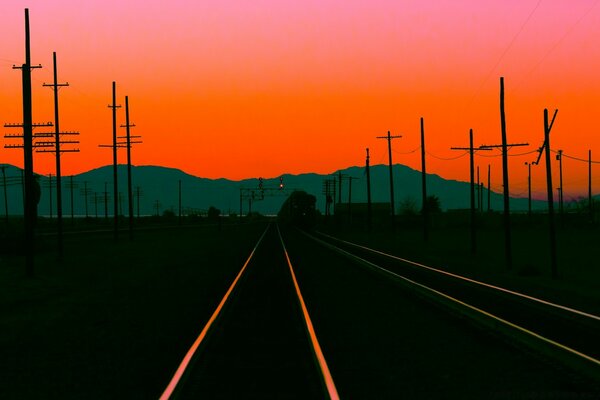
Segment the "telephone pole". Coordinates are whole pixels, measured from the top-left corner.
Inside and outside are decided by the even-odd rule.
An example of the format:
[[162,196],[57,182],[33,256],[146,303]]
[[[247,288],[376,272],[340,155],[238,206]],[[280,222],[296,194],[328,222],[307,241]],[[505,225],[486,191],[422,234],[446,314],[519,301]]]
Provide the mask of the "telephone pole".
[[2,165],[0,168],[2,171],[3,179],[4,199],[5,217],[5,221],[8,226],[9,221],[8,210],[8,203],[7,188],[6,171],[5,173],[6,165]]
[[529,143],[520,143],[508,144],[507,142],[506,123],[504,93],[504,78],[500,76],[500,112],[502,144],[498,145],[485,145],[480,147],[491,148],[502,148],[503,180],[504,219],[505,245],[505,256],[507,268],[509,271],[512,267],[512,255],[511,234],[510,211],[509,183],[508,162],[508,148],[519,146],[527,146]]
[[551,270],[552,277],[554,280],[558,276],[557,271],[558,267],[557,258],[556,230],[554,216],[554,207],[551,160],[550,151],[551,151],[550,142],[550,133],[556,117],[558,110],[557,108],[549,124],[548,119],[548,110],[544,108],[544,142],[539,151],[538,157],[535,164],[538,164],[543,152],[545,151],[547,186],[548,209],[549,227]]
[[531,220],[532,212],[532,206],[531,187],[531,167],[532,163],[528,162],[525,162],[525,166],[526,164],[528,168],[528,216]]
[[99,147],[108,147],[112,148],[113,162],[113,192],[114,200],[113,198],[114,216],[114,238],[116,242],[118,239],[118,231],[119,209],[118,175],[117,165],[118,167],[117,153],[117,149],[119,146],[117,139],[117,123],[116,110],[122,106],[116,104],[116,82],[112,81],[112,104],[107,106],[112,109],[112,135],[113,141],[112,145],[99,145]]
[[382,139],[386,139],[388,142],[389,169],[390,191],[390,202],[391,220],[392,230],[395,226],[395,212],[394,197],[393,176],[393,172],[392,165],[393,167],[392,156],[392,152],[391,141],[396,138],[401,138],[401,135],[392,136],[389,130],[386,136],[379,136],[375,138]]
[[556,156],[556,158],[559,162],[559,193],[558,191],[559,199],[559,213],[561,225],[561,227],[564,227],[564,213],[563,192],[564,194],[563,187],[563,183],[562,160],[562,155],[563,151],[562,150],[558,150],[558,152]]
[[[63,215],[62,204],[62,185],[61,162],[61,152],[79,152],[79,149],[65,149],[61,148],[61,144],[79,144],[78,140],[61,140],[61,135],[79,135],[79,132],[61,132],[59,122],[59,109],[58,92],[60,88],[69,86],[68,82],[66,83],[58,83],[57,72],[57,67],[56,52],[53,52],[53,84],[48,84],[44,83],[43,86],[52,88],[54,93],[54,125],[55,129],[54,136],[54,143],[50,142],[46,142],[50,150],[42,149],[37,152],[48,152],[55,153],[56,168],[57,220],[57,236],[58,258],[62,260],[63,252],[63,223],[62,219]],[[54,149],[50,149],[53,145]]]
[[178,182],[178,221],[180,226],[182,222],[182,196],[181,198],[182,192],[182,186],[181,178]]
[[594,216],[592,192],[592,149],[588,150],[588,201],[590,217],[590,221],[593,223]]
[[490,212],[491,210],[491,167],[488,163],[488,184],[487,203],[487,211]]
[[133,191],[132,186],[131,163],[131,148],[132,144],[142,143],[139,141],[132,141],[131,138],[140,138],[140,136],[130,136],[130,128],[135,126],[135,124],[130,124],[129,113],[129,105],[128,96],[125,96],[125,102],[126,124],[120,126],[126,128],[126,137],[118,137],[121,139],[126,139],[126,143],[118,143],[117,145],[120,147],[125,146],[127,150],[127,170],[128,182],[127,186],[128,192],[128,206],[129,228],[129,236],[130,240],[133,240],[133,225],[134,221],[133,208]]
[[366,167],[367,189],[367,225],[368,231],[371,231],[372,225],[372,219],[371,196],[370,173],[370,161],[369,148],[366,148]]
[[427,200],[426,169],[425,146],[424,120],[422,116],[420,119],[421,137],[421,153],[422,175],[422,205],[423,227],[423,237],[425,242],[427,242],[429,237],[428,227],[429,223],[429,209]]
[[477,243],[476,240],[476,227],[475,182],[474,154],[475,150],[492,150],[481,146],[476,149],[473,146],[473,131],[474,130],[470,129],[469,134],[469,147],[451,147],[451,150],[456,150],[469,151],[470,159],[470,221],[471,243],[471,253],[476,254]]
[[23,148],[24,152],[24,211],[25,233],[26,275],[31,278],[34,274],[35,232],[35,223],[37,216],[37,204],[39,192],[34,176],[33,158],[34,138],[33,131],[34,127],[45,126],[52,126],[52,123],[44,124],[34,124],[32,120],[32,100],[31,69],[41,68],[41,65],[31,66],[30,43],[29,11],[26,7],[25,12],[25,63],[20,66],[13,66],[13,69],[20,69],[22,77],[22,98],[23,120],[22,124],[5,124],[5,127],[18,127],[23,129],[23,135],[5,135],[6,138],[22,138],[23,142],[22,145],[4,145],[8,148]]

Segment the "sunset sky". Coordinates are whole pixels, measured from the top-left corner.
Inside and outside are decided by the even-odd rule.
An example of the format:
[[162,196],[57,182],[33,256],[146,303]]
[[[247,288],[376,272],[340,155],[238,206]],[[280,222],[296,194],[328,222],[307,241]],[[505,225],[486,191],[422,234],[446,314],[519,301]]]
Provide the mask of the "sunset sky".
[[[20,72],[11,68],[24,62],[24,7],[30,10],[32,62],[45,68],[33,71],[34,122],[53,121],[52,90],[41,85],[52,81],[52,51],[58,52],[59,80],[71,84],[60,91],[61,130],[80,130],[80,152],[63,156],[63,174],[69,175],[112,163],[111,150],[97,147],[111,142],[111,83],[116,80],[118,101],[121,105],[128,94],[135,134],[143,135],[143,143],[133,149],[133,164],[171,166],[201,177],[238,179],[306,172],[327,173],[353,165],[364,165],[366,147],[371,148],[372,164],[388,163],[386,141],[375,139],[389,131],[403,137],[394,141],[394,161],[420,170],[419,117],[425,118],[428,171],[449,179],[468,180],[468,158],[449,148],[468,146],[468,128],[474,128],[475,144],[500,144],[499,76],[505,76],[508,142],[531,144],[510,150],[511,195],[526,195],[528,162],[535,161],[535,151],[543,141],[543,109],[560,109],[551,136],[552,148],[572,157],[586,159],[591,148],[594,160],[600,161],[600,140],[597,125],[600,105],[600,9],[599,0],[438,0],[434,1],[380,0],[309,0],[301,1],[267,0],[73,1],[11,0],[0,3],[0,123],[22,122]],[[566,200],[587,192],[587,163],[566,157],[563,162]],[[501,191],[501,159],[499,150],[475,157],[484,172],[491,163],[493,189]],[[23,166],[23,151],[1,147],[0,162]],[[36,172],[55,173],[51,154],[35,154]],[[544,196],[544,164],[533,168],[534,194]],[[600,192],[600,165],[593,164],[594,192]],[[555,184],[558,188],[558,166],[553,156]],[[125,123],[124,108],[118,111],[119,124]],[[125,152],[120,150],[120,162],[125,162]],[[3,127],[3,133],[17,133]]]

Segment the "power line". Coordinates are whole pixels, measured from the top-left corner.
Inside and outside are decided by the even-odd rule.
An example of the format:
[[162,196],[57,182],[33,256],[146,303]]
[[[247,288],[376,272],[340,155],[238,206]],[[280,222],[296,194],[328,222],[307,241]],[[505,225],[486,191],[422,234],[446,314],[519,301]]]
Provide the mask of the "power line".
[[455,157],[443,158],[445,157],[439,157],[433,154],[432,154],[428,151],[426,151],[426,154],[434,158],[441,160],[447,161],[451,160],[455,160],[463,157],[468,154],[469,154],[469,151],[466,151],[460,155]]

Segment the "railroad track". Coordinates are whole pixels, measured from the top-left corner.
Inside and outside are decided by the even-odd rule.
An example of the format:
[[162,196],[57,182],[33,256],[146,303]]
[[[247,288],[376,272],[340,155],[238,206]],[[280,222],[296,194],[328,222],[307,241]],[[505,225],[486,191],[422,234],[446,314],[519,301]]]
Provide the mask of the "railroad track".
[[213,314],[184,358],[160,399],[177,398],[325,398],[338,399],[337,393],[315,333],[282,238],[277,226],[271,223],[263,234]]
[[272,225],[265,232],[218,307],[185,357],[161,398],[338,398],[363,398],[545,398],[575,398],[594,398],[600,394],[598,348],[593,339],[598,337],[600,319],[595,315],[441,271],[321,234],[317,236]]

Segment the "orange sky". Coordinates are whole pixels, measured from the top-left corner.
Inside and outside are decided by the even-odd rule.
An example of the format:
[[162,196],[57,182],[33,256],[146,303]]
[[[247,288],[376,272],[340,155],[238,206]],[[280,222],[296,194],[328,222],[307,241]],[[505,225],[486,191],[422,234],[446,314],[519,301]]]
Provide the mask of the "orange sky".
[[[80,130],[81,152],[64,156],[63,173],[78,173],[112,162],[110,150],[97,147],[111,141],[111,82],[116,80],[119,102],[124,105],[124,95],[130,96],[131,118],[144,142],[133,149],[133,164],[174,166],[197,176],[236,179],[304,172],[328,173],[347,166],[364,164],[365,147],[371,147],[373,164],[387,162],[386,142],[375,138],[389,130],[404,137],[394,142],[394,161],[420,170],[419,141],[419,117],[425,116],[429,171],[450,179],[468,180],[468,156],[453,160],[439,160],[461,155],[449,147],[468,145],[468,128],[475,130],[475,145],[501,142],[498,101],[500,76],[505,76],[508,137],[510,142],[530,142],[530,147],[512,149],[515,155],[539,148],[543,137],[543,108],[560,109],[552,134],[552,148],[585,159],[590,148],[600,162],[600,141],[594,127],[597,107],[600,103],[600,7],[598,0],[582,1],[458,1],[340,1],[183,1],[14,1],[0,3],[0,14],[4,16],[0,31],[0,119],[3,123],[22,121],[20,75],[11,65],[24,63],[23,8],[30,8],[33,64],[41,63],[45,68],[33,72],[34,122],[53,121],[52,91],[41,84],[52,80],[52,50],[58,53],[59,79],[72,85],[60,91],[62,130]],[[566,199],[587,192],[587,163],[567,158],[563,161]],[[516,196],[526,192],[526,161],[534,161],[535,154],[510,157],[511,193]],[[475,158],[484,171],[492,165],[492,188],[502,190],[499,151]],[[1,148],[0,162],[22,166],[22,151]],[[41,173],[54,173],[52,155],[36,154],[35,169]],[[545,193],[543,164],[534,169],[534,193]],[[593,165],[594,187],[600,187],[600,167]],[[119,110],[119,124],[124,123],[124,111]],[[123,150],[119,161],[126,162]]]

